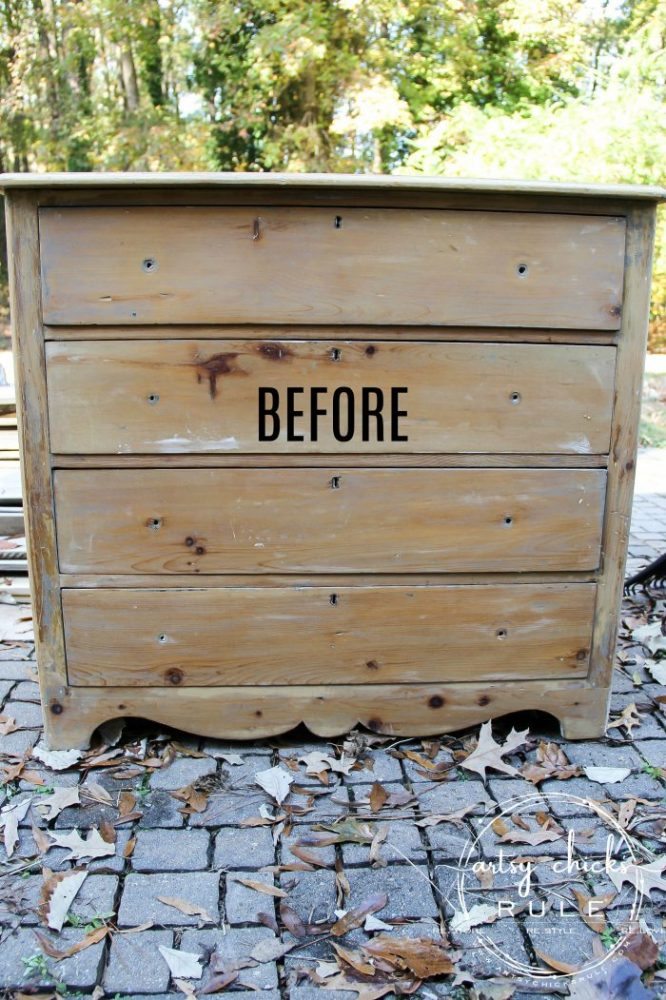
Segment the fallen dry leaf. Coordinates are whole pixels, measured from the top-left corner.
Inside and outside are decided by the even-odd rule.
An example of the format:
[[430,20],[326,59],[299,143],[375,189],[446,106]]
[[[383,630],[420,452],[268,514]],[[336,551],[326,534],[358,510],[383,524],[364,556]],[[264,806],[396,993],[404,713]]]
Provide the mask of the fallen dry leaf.
[[47,938],[35,930],[35,934],[44,953],[55,960],[58,961],[71,957],[76,954],[99,942],[110,933],[110,927],[104,926],[92,931],[88,934],[80,941],[66,949],[60,950],[55,947],[48,938]]
[[455,968],[445,942],[440,943],[428,937],[412,938],[401,938],[391,935],[380,934],[364,945],[363,950],[373,956],[395,964],[397,968],[407,970],[419,979],[427,979],[431,977],[451,973]]
[[566,780],[581,774],[581,768],[577,765],[570,763],[563,750],[558,744],[541,741],[536,751],[536,761],[532,763],[527,763],[520,769],[520,774],[532,783],[537,784],[546,779]]
[[659,945],[649,933],[636,930],[631,933],[622,943],[619,950],[627,958],[644,971],[651,968],[659,959],[660,951]]
[[354,992],[358,994],[358,1000],[376,1000],[390,993],[394,993],[396,988],[396,983],[386,982],[380,985],[375,985],[367,982],[360,982],[349,977],[346,972],[342,972],[331,978],[327,978],[321,985],[322,989],[329,990]]
[[455,911],[451,921],[451,929],[456,932],[465,933],[478,926],[494,923],[498,918],[498,909],[497,905],[483,903],[481,904],[476,904],[464,912]]
[[38,909],[38,914],[43,923],[51,929],[61,931],[73,900],[87,877],[88,871],[81,869],[72,870],[51,874],[45,878],[41,888]]
[[37,804],[37,807],[44,818],[48,821],[55,819],[64,808],[80,804],[79,789],[77,786],[71,788],[56,788],[53,793],[42,797]]
[[19,838],[18,831],[18,825],[25,817],[32,801],[32,795],[16,803],[4,806],[0,812],[0,826],[3,830],[4,843],[7,859],[11,858]]
[[83,752],[79,750],[51,751],[41,743],[33,748],[32,755],[52,770],[65,770],[70,768],[80,761],[83,756]]
[[31,830],[34,841],[40,854],[43,854],[49,851],[51,847],[51,843],[48,834],[39,829],[33,822],[31,825]]
[[420,820],[416,821],[414,825],[422,827],[430,827],[438,825],[444,822],[449,822],[457,826],[462,826],[462,819],[470,813],[474,811],[477,805],[469,805],[451,813],[443,814],[432,814]]
[[20,728],[16,723],[15,719],[8,716],[0,715],[0,735],[8,735],[16,731]]
[[388,897],[385,893],[377,893],[370,897],[357,907],[351,909],[336,921],[330,929],[330,933],[335,936],[341,936],[363,924],[367,915],[378,911],[382,909],[387,905]]
[[113,801],[109,792],[95,781],[88,781],[80,787],[81,793],[85,798],[89,799],[93,802],[99,802],[101,805],[110,806]]
[[173,977],[188,979],[201,979],[202,973],[201,956],[195,953],[186,952],[159,945],[158,949],[168,967]]
[[286,799],[289,794],[291,785],[294,779],[285,769],[279,766],[274,767],[255,773],[255,781],[261,787],[280,805]]
[[563,961],[554,958],[546,954],[535,948],[535,953],[542,962],[554,970],[566,975],[570,975],[578,971],[579,966],[567,963]]
[[597,933],[601,933],[606,926],[606,920],[603,911],[616,896],[616,893],[612,892],[602,897],[592,897],[578,888],[572,887],[572,891],[576,899],[580,915],[584,922],[593,930]]
[[173,798],[186,803],[185,809],[179,810],[184,814],[201,813],[205,811],[208,805],[209,792],[197,788],[196,782],[179,789],[175,790],[170,793]]
[[542,828],[535,831],[526,831],[514,830],[506,832],[500,839],[501,842],[520,844],[526,844],[530,846],[536,846],[542,843],[555,841],[561,839],[564,833],[551,829]]
[[336,942],[331,943],[338,956],[347,964],[361,974],[371,976],[375,975],[375,967],[368,962],[363,956],[362,952],[346,948]]
[[48,835],[51,839],[51,845],[68,849],[70,853],[65,860],[78,860],[86,858],[97,858],[115,855],[115,844],[109,842],[103,838],[99,830],[93,828],[86,839],[82,838],[78,831],[72,830],[65,834],[49,831]]
[[255,891],[275,897],[281,898],[285,897],[289,894],[284,890],[263,882],[236,876],[233,880]]
[[278,937],[262,939],[250,952],[250,957],[261,964],[277,960],[298,946],[299,942],[284,944]]
[[311,866],[316,867],[326,868],[330,867],[330,863],[324,861],[316,854],[314,850],[308,850],[298,844],[290,845],[289,849],[290,853],[302,861]]
[[486,771],[489,768],[511,775],[515,775],[519,773],[517,769],[502,759],[505,755],[513,752],[519,747],[525,744],[528,730],[517,732],[513,727],[502,747],[492,737],[492,722],[482,724],[480,731],[476,748],[464,759],[460,761],[460,766],[479,774],[485,781]]
[[587,778],[594,782],[602,784],[609,784],[621,782],[631,774],[631,768],[598,767],[586,766],[584,772]]
[[609,867],[608,876],[619,891],[625,882],[629,882],[643,895],[651,896],[651,892],[655,889],[666,891],[666,878],[661,877],[666,867],[666,856],[663,856],[649,863],[638,865],[631,862],[625,862],[617,867]]
[[608,722],[607,729],[620,728],[625,728],[629,736],[632,736],[632,729],[641,725],[642,717],[638,711],[636,704],[632,703],[626,706],[618,718],[612,722]]
[[307,838],[301,838],[301,843],[316,847],[317,846],[323,847],[335,844],[348,842],[362,844],[371,843],[374,838],[374,832],[368,823],[351,818],[346,818],[336,823],[330,824],[318,824],[313,827],[313,831],[330,831],[331,835],[313,839]]
[[215,924],[217,922],[203,907],[178,897],[157,896],[157,899],[165,905],[174,908],[187,915],[199,917],[203,922]]
[[389,794],[383,786],[379,782],[375,781],[372,786],[369,795],[369,801],[372,812],[379,812],[389,799]]

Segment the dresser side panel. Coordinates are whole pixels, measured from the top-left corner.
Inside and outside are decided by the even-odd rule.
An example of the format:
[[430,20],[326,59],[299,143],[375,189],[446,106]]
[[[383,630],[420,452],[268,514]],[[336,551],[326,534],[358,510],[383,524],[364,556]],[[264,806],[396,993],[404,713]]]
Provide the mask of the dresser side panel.
[[38,218],[36,197],[30,192],[15,191],[6,198],[8,233],[11,318],[17,390],[17,408],[27,541],[36,646],[42,699],[45,711],[47,736],[51,715],[61,714],[66,672],[57,558],[55,518],[50,463],[45,359],[41,309]]
[[656,211],[654,206],[635,206],[628,211],[625,257],[624,302],[616,362],[616,377],[602,546],[602,574],[599,582],[595,615],[595,626],[589,679],[596,686],[606,688],[610,686],[616,645],[631,518],[644,366],[648,325],[652,260]]

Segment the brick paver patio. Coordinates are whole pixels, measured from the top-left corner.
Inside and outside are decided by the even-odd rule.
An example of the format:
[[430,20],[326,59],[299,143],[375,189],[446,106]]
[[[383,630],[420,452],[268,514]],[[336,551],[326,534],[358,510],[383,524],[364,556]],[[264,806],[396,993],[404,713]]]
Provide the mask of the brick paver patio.
[[[421,741],[398,740],[361,753],[362,768],[330,775],[328,786],[306,772],[300,757],[314,750],[332,754],[331,746],[306,734],[284,740],[232,745],[159,731],[159,727],[131,724],[121,737],[121,746],[131,744],[135,759],[120,754],[89,769],[50,770],[34,758],[27,762],[33,781],[19,775],[5,785],[3,796],[13,805],[36,793],[35,773],[52,789],[80,786],[81,804],[69,806],[48,823],[34,807],[20,820],[18,845],[9,861],[0,846],[3,875],[0,879],[0,989],[43,993],[56,982],[61,996],[152,997],[198,995],[198,981],[176,986],[159,946],[198,954],[204,967],[212,950],[227,969],[277,933],[293,944],[294,922],[335,921],[335,910],[350,910],[378,892],[389,898],[377,916],[398,936],[439,937],[441,921],[458,952],[459,979],[427,981],[416,992],[420,997],[542,996],[544,987],[523,979],[506,986],[506,970],[476,943],[476,931],[452,929],[454,869],[463,844],[487,806],[537,789],[523,778],[490,771],[486,780],[459,767],[454,781],[431,781],[426,770],[403,752],[425,753]],[[612,710],[614,718],[633,701],[643,716],[631,735],[616,727],[601,741],[566,743],[547,716],[521,718],[519,728],[530,727],[531,743],[511,759],[517,766],[534,758],[539,738],[560,744],[572,764],[629,768],[625,779],[603,787],[580,775],[567,781],[547,780],[538,785],[543,809],[565,828],[582,830],[581,852],[603,854],[603,839],[588,811],[558,801],[557,793],[565,791],[618,803],[637,798],[636,815],[665,815],[666,716],[657,698],[665,692],[642,666],[640,647],[628,645],[616,670]],[[90,872],[70,909],[69,925],[58,935],[40,930],[61,952],[106,923],[113,931],[81,952],[59,961],[43,954],[36,935],[43,864],[55,872],[70,868],[65,848],[57,847],[40,856],[38,843],[46,827],[58,833],[104,827],[106,822],[116,831],[115,855],[81,863]],[[228,987],[236,998],[259,994],[267,998],[354,997],[354,992],[322,989],[332,969],[317,965],[335,960],[330,940],[313,939],[273,961],[242,963]],[[21,727],[0,738],[4,768],[10,768],[40,740],[40,714],[32,648],[11,647],[11,638],[0,646],[0,693],[3,713]],[[596,933],[577,917],[569,937],[552,932],[556,921],[549,916],[536,929],[522,915],[500,919],[482,930],[523,963],[538,965],[537,951],[574,965]],[[629,571],[666,550],[666,452],[641,457],[631,536]],[[371,859],[371,845],[349,842],[313,849],[319,864],[286,871],[300,860],[289,849],[311,834],[313,825],[349,815],[369,821],[371,832],[387,827],[379,864]],[[255,783],[255,773],[281,763],[295,780],[289,802],[309,810],[293,816],[293,825],[241,825],[273,814],[269,799]],[[663,946],[666,894],[657,890],[642,914],[646,925]],[[628,896],[620,894],[607,915],[606,946],[628,912]],[[203,796],[205,808],[183,815],[184,801],[171,793],[189,786]],[[460,821],[417,826],[418,817],[466,809]],[[258,891],[238,878],[285,890],[291,914],[280,910],[280,897]],[[162,754],[176,740],[174,762],[153,770],[144,754]],[[375,781],[392,798],[374,813],[367,799]],[[463,747],[462,739],[444,739],[434,759],[435,765]],[[359,927],[340,941],[354,950],[371,936]],[[664,826],[655,819],[653,846],[656,855],[664,854]],[[188,901],[190,913],[164,902],[164,898]],[[500,721],[493,727],[499,743],[509,729]],[[490,976],[496,982],[486,995],[479,983]],[[653,997],[666,987],[664,979],[652,983]],[[482,839],[482,850],[493,855],[493,844]],[[594,892],[608,891],[602,875]],[[521,848],[536,855],[541,848]]]

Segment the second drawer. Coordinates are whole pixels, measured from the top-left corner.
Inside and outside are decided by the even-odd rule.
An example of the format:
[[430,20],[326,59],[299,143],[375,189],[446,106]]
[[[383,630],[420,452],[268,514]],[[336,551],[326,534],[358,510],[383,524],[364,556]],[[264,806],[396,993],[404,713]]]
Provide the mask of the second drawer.
[[385,572],[531,572],[592,570],[598,567],[606,475],[604,470],[536,469],[279,469],[59,470],[54,474],[60,571],[68,573],[152,574],[156,573]]

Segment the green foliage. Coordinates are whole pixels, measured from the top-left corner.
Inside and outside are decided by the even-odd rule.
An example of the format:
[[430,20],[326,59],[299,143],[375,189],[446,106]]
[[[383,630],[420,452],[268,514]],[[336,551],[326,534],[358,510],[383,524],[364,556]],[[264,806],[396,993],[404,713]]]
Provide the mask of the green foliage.
[[22,958],[22,962],[24,966],[24,973],[27,978],[33,978],[48,979],[50,975],[50,971],[44,954],[40,953],[36,953],[26,958]]
[[[396,172],[612,182],[664,183],[666,179],[666,116],[663,112],[666,84],[666,7],[658,0],[621,0],[596,4],[573,0],[308,0],[0,0],[0,170],[254,170]],[[655,271],[654,336],[666,338],[666,233],[660,224]]]

